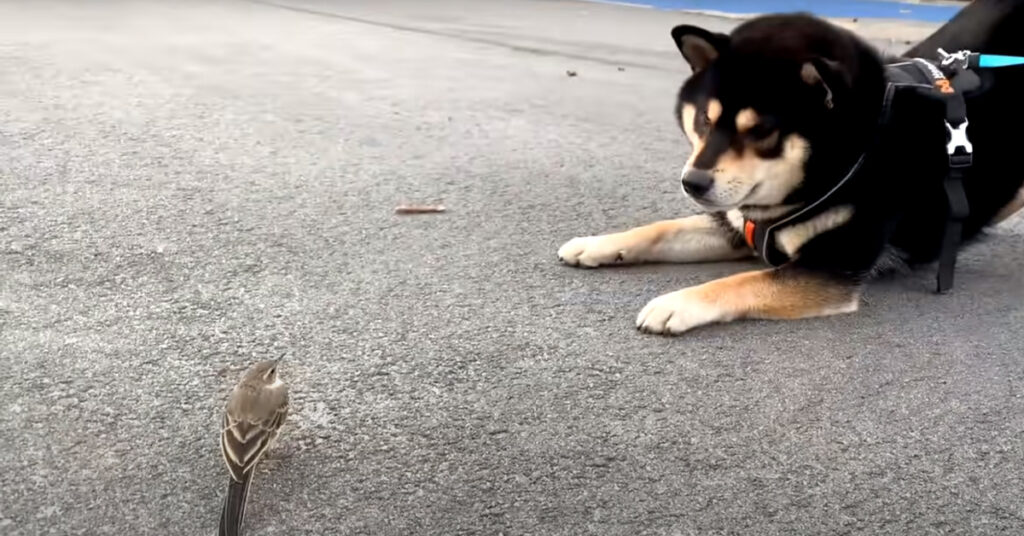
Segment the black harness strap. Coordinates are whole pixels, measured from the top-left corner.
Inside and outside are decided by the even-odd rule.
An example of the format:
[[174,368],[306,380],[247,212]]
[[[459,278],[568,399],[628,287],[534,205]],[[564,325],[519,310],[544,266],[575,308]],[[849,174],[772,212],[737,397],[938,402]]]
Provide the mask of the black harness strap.
[[860,169],[867,158],[868,153],[866,150],[858,159],[846,175],[830,190],[816,201],[796,212],[769,225],[759,225],[752,220],[746,219],[744,223],[744,236],[749,246],[766,262],[772,266],[779,266],[792,260],[789,255],[777,247],[774,238],[776,232],[786,227],[809,220],[820,214],[816,209],[846,184]]
[[[959,153],[960,148],[965,149],[971,145],[958,145],[949,154],[949,171],[944,182],[944,187],[947,199],[948,213],[940,253],[937,280],[937,292],[942,293],[948,292],[952,288],[958,249],[962,238],[963,222],[969,214],[969,206],[963,185],[964,174],[972,164],[972,151],[968,150]],[[952,106],[947,106],[947,126],[953,125],[953,120],[958,119]],[[962,120],[958,128],[966,132],[967,122],[966,117],[960,116]],[[956,129],[951,129],[951,136],[956,136]]]
[[948,212],[941,245],[936,283],[937,292],[946,293],[953,287],[955,267],[959,247],[962,239],[963,223],[970,211],[963,185],[964,176],[973,163],[973,147],[967,136],[968,120],[964,92],[976,89],[980,82],[976,75],[953,61],[945,61],[938,67],[918,57],[912,63],[931,79],[936,94],[943,100],[945,107],[944,123],[948,133],[947,153],[948,159],[948,171],[943,184],[947,200]]

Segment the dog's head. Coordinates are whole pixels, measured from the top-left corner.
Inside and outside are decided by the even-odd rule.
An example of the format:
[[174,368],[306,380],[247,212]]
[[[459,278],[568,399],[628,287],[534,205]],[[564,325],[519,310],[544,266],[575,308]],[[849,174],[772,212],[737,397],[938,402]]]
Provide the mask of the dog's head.
[[[855,136],[865,128],[863,95],[866,76],[876,87],[881,79],[881,64],[869,48],[848,32],[813,17],[801,15],[778,15],[758,18],[739,26],[730,36],[687,25],[674,28],[671,35],[693,72],[678,94],[676,116],[693,149],[680,178],[685,192],[707,210],[726,210],[739,207],[771,207],[787,203],[811,181],[809,172],[814,160],[841,158],[844,135]],[[877,76],[870,76],[863,64],[877,63]],[[870,99],[876,100],[878,93],[870,90]]]

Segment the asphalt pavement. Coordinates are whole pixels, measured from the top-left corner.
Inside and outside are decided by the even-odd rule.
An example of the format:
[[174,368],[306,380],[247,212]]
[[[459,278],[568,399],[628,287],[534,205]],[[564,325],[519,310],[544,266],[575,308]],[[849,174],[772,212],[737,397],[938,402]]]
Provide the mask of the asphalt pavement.
[[[931,294],[932,272],[912,273],[872,285],[858,314],[796,322],[743,322],[702,328],[675,339],[643,335],[632,329],[637,311],[662,293],[756,266],[754,262],[584,270],[559,265],[554,252],[571,237],[616,230],[693,211],[678,188],[678,172],[689,150],[672,118],[674,94],[687,73],[668,35],[683,20],[726,30],[736,21],[620,6],[556,0],[494,0],[76,2],[0,2],[0,445],[0,535],[213,534],[227,477],[217,446],[219,413],[232,383],[252,361],[286,354],[281,375],[292,386],[293,410],[276,449],[256,476],[247,519],[250,535],[383,535],[1024,534],[1023,223],[1013,220],[961,255],[956,290],[948,297]],[[899,46],[930,28],[861,21],[858,27],[882,46]],[[447,213],[399,217],[392,211],[400,203],[444,203]]]

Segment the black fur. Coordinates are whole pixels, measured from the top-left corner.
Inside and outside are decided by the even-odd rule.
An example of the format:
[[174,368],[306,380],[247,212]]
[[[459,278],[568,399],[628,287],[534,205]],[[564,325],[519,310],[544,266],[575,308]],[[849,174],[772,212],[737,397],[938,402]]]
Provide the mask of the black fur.
[[[716,60],[691,75],[680,90],[677,107],[689,102],[702,111],[711,97],[720,101],[727,115],[749,106],[781,133],[797,133],[810,142],[810,156],[805,165],[805,178],[782,204],[806,205],[826,193],[850,170],[861,154],[868,151],[868,159],[851,181],[827,201],[827,206],[852,205],[855,213],[846,224],[812,238],[801,249],[792,265],[859,282],[890,261],[895,250],[909,264],[932,262],[937,258],[946,215],[943,180],[947,172],[946,135],[942,103],[906,92],[897,97],[890,120],[883,127],[879,120],[886,85],[883,64],[896,59],[884,59],[869,45],[850,32],[806,14],[762,16],[740,25],[728,36],[682,26],[672,32],[677,44],[687,36],[705,39],[719,51]],[[969,135],[975,149],[974,164],[964,182],[971,212],[964,226],[964,241],[977,236],[1024,185],[1024,171],[1020,170],[1018,132],[1024,124],[1024,67],[1008,67],[984,72],[985,91],[968,97]],[[1024,55],[1024,0],[976,0],[937,32],[906,54],[937,59],[937,47],[953,52],[962,48],[985,53]],[[739,143],[734,127],[716,125],[694,163],[695,168],[708,169],[720,153]],[[809,63],[820,76],[816,82],[800,75]]]

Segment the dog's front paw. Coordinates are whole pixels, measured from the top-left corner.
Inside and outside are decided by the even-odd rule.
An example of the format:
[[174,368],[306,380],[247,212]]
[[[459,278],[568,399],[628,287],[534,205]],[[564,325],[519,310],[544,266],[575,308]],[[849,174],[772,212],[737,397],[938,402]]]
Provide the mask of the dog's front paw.
[[566,242],[558,251],[558,259],[565,263],[574,266],[593,267],[621,263],[627,261],[627,253],[624,241],[618,235],[599,235],[601,236],[578,237]]
[[636,323],[637,329],[647,333],[670,334],[679,334],[699,326],[719,321],[725,320],[724,315],[714,303],[702,297],[701,292],[691,287],[657,297],[649,302],[638,315]]

